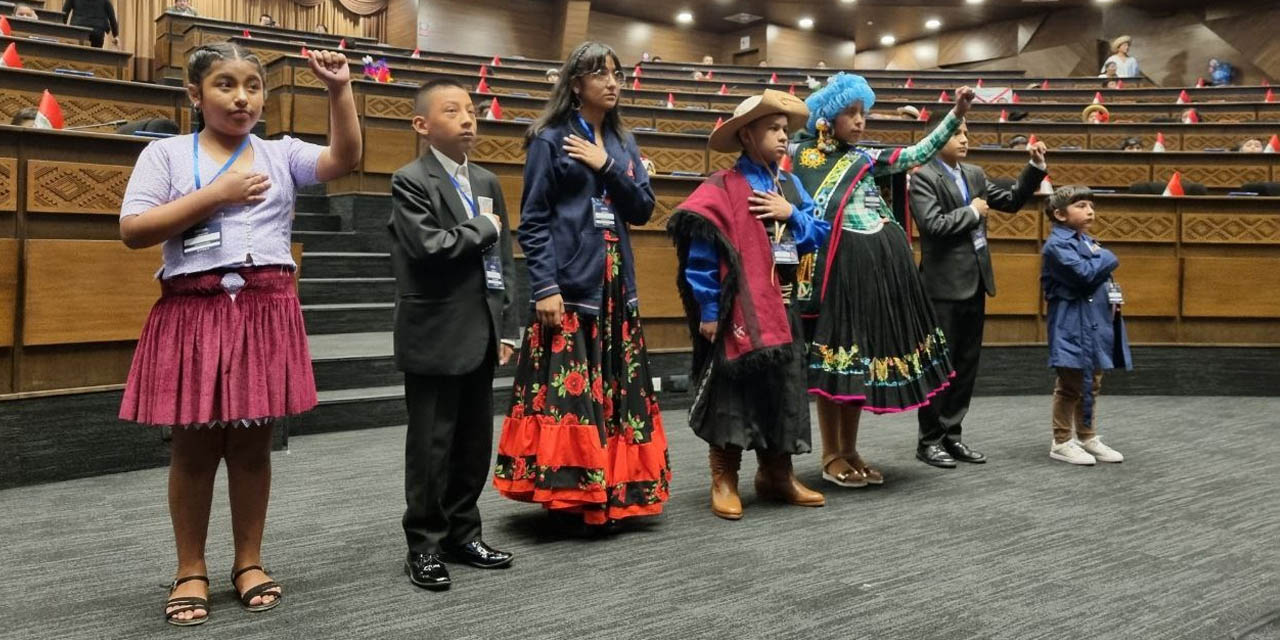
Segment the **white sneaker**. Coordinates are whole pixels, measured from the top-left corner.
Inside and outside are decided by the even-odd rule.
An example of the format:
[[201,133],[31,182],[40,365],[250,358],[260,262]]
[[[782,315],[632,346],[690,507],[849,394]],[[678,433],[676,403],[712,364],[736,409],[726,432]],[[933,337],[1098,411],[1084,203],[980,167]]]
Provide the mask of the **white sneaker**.
[[1077,465],[1094,465],[1096,461],[1095,457],[1081,447],[1079,441],[1072,439],[1060,444],[1052,444],[1050,451],[1049,458]]
[[1123,462],[1124,456],[1120,453],[1102,442],[1099,437],[1096,436],[1080,443],[1081,448],[1090,454],[1099,462],[1114,463],[1118,463]]

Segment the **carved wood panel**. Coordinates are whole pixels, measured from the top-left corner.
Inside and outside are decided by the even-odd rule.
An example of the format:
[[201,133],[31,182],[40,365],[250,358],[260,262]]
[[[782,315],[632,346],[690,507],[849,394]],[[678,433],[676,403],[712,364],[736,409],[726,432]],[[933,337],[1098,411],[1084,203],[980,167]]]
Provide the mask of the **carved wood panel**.
[[27,179],[26,210],[30,212],[68,212],[119,215],[124,192],[133,168],[128,166],[30,160],[27,164]]
[[[175,119],[181,118],[173,106],[98,99],[64,95],[57,98],[64,117],[65,126],[78,126],[118,120],[133,120],[156,117]],[[7,123],[15,113],[23,108],[36,106],[41,98],[39,93],[6,90],[0,90],[0,115]]]
[[1014,214],[1008,214],[1001,212],[992,212],[987,218],[987,233],[989,237],[996,239],[1035,239],[1039,236],[1041,215],[1038,211],[1025,209]]
[[45,71],[52,71],[58,68],[71,69],[93,73],[95,77],[113,79],[121,79],[121,69],[115,65],[97,64],[82,61],[72,58],[50,58],[29,56],[23,55],[22,60],[23,68]]
[[1280,244],[1280,216],[1263,214],[1232,214],[1228,215],[1184,213],[1182,221],[1183,242],[1206,243],[1258,244]]
[[1167,213],[1108,213],[1104,212],[1096,218],[1090,233],[1102,241],[1119,242],[1148,242],[1173,243],[1177,241],[1178,222],[1176,214],[1171,212]]
[[523,145],[523,139],[519,137],[505,137],[481,135],[477,138],[477,142],[473,151],[473,157],[478,162],[498,162],[520,164],[524,164],[525,156]]
[[673,148],[646,145],[641,147],[642,154],[653,162],[658,172],[665,173],[676,171],[695,172],[702,175],[706,170],[706,153],[700,150]]
[[15,211],[17,207],[17,158],[0,158],[0,211]]
[[1247,182],[1270,180],[1270,165],[1256,162],[1227,164],[1228,157],[1223,157],[1216,163],[1181,165],[1158,165],[1153,168],[1153,181],[1168,181],[1175,170],[1181,172],[1183,179],[1198,182],[1210,187],[1237,187]]

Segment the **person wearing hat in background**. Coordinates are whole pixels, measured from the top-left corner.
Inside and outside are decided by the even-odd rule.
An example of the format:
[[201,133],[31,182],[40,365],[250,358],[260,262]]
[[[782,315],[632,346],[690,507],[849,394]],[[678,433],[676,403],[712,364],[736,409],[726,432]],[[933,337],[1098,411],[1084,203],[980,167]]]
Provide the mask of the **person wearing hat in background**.
[[910,105],[905,105],[897,108],[895,112],[900,119],[907,120],[916,121],[920,120],[920,112],[918,108]]
[[1140,152],[1145,150],[1140,139],[1136,137],[1128,137],[1123,141],[1121,150],[1127,152]]
[[791,308],[799,264],[825,241],[831,225],[814,217],[815,204],[796,178],[777,166],[787,152],[789,131],[802,128],[810,113],[803,102],[786,92],[767,90],[742,102],[709,139],[710,150],[725,153],[742,151],[734,167],[710,175],[677,209],[666,226],[676,245],[679,262],[677,281],[694,345],[693,367],[696,390],[689,421],[695,433],[710,444],[711,509],[719,517],[735,520],[743,517],[736,476],[744,449],[755,449],[759,462],[755,483],[757,495],[803,506],[823,506],[825,497],[798,482],[791,467],[791,455],[810,452],[810,426],[805,367],[805,342],[798,317]]
[[1104,124],[1109,122],[1109,111],[1104,105],[1098,104],[1092,104],[1085,107],[1082,111],[1082,121],[1087,124]]
[[1123,35],[1114,39],[1111,44],[1112,55],[1103,62],[1102,73],[1106,73],[1107,64],[1114,62],[1116,74],[1121,77],[1136,77],[1140,75],[1139,65],[1137,59],[1129,55],[1132,39],[1130,35]]

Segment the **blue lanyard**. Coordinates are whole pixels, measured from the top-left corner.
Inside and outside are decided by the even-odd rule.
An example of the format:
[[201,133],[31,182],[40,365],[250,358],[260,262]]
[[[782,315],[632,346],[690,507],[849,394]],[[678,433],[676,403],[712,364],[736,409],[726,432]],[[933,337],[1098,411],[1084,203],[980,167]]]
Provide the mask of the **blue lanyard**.
[[[249,144],[251,138],[247,135],[240,145],[221,168],[214,176],[214,181],[230,168]],[[199,133],[193,135],[193,153],[194,179],[196,189],[200,189],[202,185],[200,174],[199,159],[199,148],[198,144]]]
[[462,188],[461,183],[451,175],[447,175],[460,197],[466,204],[471,213],[471,217],[477,217],[478,213],[476,204],[472,198],[468,196]]
[[941,160],[936,161],[947,173],[957,185],[961,192],[962,197],[964,201],[962,206],[967,206],[971,200],[970,193],[967,183],[964,179],[961,171],[954,171]]
[[[580,113],[580,111],[575,111],[575,115],[579,124],[586,135],[588,141],[594,144],[596,140],[595,134],[591,126]],[[601,185],[601,196],[606,199],[608,196],[607,188]]]

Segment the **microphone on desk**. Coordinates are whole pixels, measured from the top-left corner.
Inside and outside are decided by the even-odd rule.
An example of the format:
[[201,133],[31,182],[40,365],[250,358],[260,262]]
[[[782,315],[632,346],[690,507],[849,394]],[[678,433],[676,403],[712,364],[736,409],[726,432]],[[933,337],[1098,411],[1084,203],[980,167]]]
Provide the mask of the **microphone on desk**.
[[111,126],[112,127],[116,127],[128,123],[129,121],[125,119],[120,119],[93,124],[82,125],[71,127],[64,127],[63,130],[80,130]]

